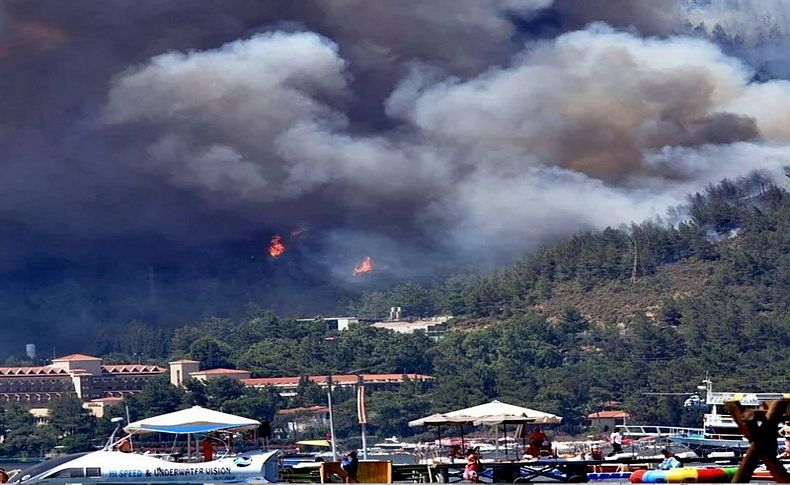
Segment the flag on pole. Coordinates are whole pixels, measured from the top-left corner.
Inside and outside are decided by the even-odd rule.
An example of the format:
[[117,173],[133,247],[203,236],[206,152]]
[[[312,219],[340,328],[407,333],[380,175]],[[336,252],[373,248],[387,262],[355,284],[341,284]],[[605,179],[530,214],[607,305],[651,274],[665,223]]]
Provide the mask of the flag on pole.
[[365,394],[364,392],[365,386],[359,385],[357,388],[357,406],[358,420],[359,424],[365,424],[367,423],[365,407]]

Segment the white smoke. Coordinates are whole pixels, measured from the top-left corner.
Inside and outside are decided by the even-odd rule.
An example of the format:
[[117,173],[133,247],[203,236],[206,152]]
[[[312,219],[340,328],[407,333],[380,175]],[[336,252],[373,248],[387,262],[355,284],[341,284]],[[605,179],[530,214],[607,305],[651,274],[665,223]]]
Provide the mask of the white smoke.
[[787,36],[790,31],[790,7],[785,0],[761,0],[757,1],[741,0],[679,0],[684,12],[684,16],[690,27],[698,30],[717,40],[728,43],[733,47],[741,46],[752,47],[770,42]]
[[[237,42],[213,51],[166,54],[116,79],[104,115],[108,124],[143,124],[159,134],[147,149],[148,158],[139,168],[170,180],[173,185],[191,189],[211,203],[233,204],[249,212],[280,211],[284,203],[297,220],[323,224],[329,207],[342,231],[369,232],[371,244],[383,249],[382,237],[396,240],[417,231],[462,254],[473,254],[486,247],[499,254],[511,254],[583,228],[601,227],[658,216],[687,193],[723,177],[740,176],[755,168],[775,169],[787,164],[790,102],[790,82],[752,83],[749,68],[708,41],[689,37],[643,38],[598,24],[529,46],[506,67],[494,68],[469,79],[445,78],[425,63],[414,68],[387,100],[386,111],[400,126],[373,134],[352,130],[342,109],[351,92],[347,63],[330,40],[310,33],[272,33]],[[406,226],[396,227],[381,220],[394,216]]]
[[110,92],[103,119],[110,125],[141,123],[154,125],[161,136],[148,150],[147,169],[165,174],[175,186],[207,190],[211,194],[221,192],[230,197],[245,200],[277,201],[282,197],[281,183],[287,184],[288,170],[279,162],[274,146],[277,138],[300,123],[314,123],[342,129],[346,122],[343,113],[330,106],[330,102],[340,102],[347,96],[345,62],[338,56],[336,44],[312,33],[271,33],[232,43],[214,51],[166,54],[154,58],[146,65],[133,69],[117,78]]

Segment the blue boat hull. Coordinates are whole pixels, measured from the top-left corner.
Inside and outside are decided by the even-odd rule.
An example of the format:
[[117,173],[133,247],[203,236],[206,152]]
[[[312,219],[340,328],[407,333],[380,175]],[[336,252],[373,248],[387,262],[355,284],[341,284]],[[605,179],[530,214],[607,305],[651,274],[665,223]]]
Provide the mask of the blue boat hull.
[[[746,439],[736,440],[714,439],[691,435],[689,436],[672,436],[668,438],[673,442],[684,445],[696,453],[699,457],[706,457],[715,452],[731,452],[736,456],[741,456],[749,448],[750,444]],[[782,444],[781,440],[777,440],[777,450]]]

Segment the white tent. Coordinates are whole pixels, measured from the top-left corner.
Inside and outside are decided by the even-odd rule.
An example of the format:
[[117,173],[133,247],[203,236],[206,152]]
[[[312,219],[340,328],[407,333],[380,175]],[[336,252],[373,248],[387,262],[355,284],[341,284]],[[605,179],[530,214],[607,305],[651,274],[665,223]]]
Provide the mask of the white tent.
[[547,413],[494,400],[488,403],[440,414],[436,414],[409,422],[409,427],[449,424],[493,424],[526,423],[555,424],[562,422],[562,417]]
[[196,406],[190,408],[166,414],[145,419],[128,424],[124,429],[128,433],[160,432],[181,434],[204,433],[221,430],[242,430],[255,429],[261,425],[259,421]]

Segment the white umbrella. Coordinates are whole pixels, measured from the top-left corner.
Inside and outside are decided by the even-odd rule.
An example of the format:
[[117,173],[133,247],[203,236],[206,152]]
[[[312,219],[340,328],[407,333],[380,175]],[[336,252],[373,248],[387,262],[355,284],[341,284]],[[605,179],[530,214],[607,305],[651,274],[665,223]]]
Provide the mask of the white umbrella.
[[535,411],[535,413],[547,414],[543,416],[523,413],[519,415],[504,415],[484,416],[474,421],[474,425],[516,424],[522,424],[526,423],[537,424],[558,424],[562,422],[562,417],[557,416],[546,413]]
[[473,418],[466,416],[459,416],[451,417],[445,414],[434,414],[429,416],[408,422],[409,427],[428,426],[434,425],[435,426],[447,424],[471,424],[475,421]]
[[556,424],[562,422],[562,417],[528,408],[513,405],[496,400],[488,403],[440,414],[436,414],[408,422],[410,427],[447,424],[492,424],[525,423]]
[[[513,405],[496,400],[487,403],[446,413],[431,415],[408,423],[410,427],[433,425],[439,426],[445,424],[472,424],[476,425],[487,424],[502,424],[506,434],[506,424],[511,423],[561,423],[562,417],[528,408]],[[504,451],[507,455],[507,443]]]
[[124,429],[128,433],[162,432],[180,434],[205,433],[221,430],[245,430],[258,428],[261,424],[259,421],[196,406],[190,408],[145,419],[128,424]]

